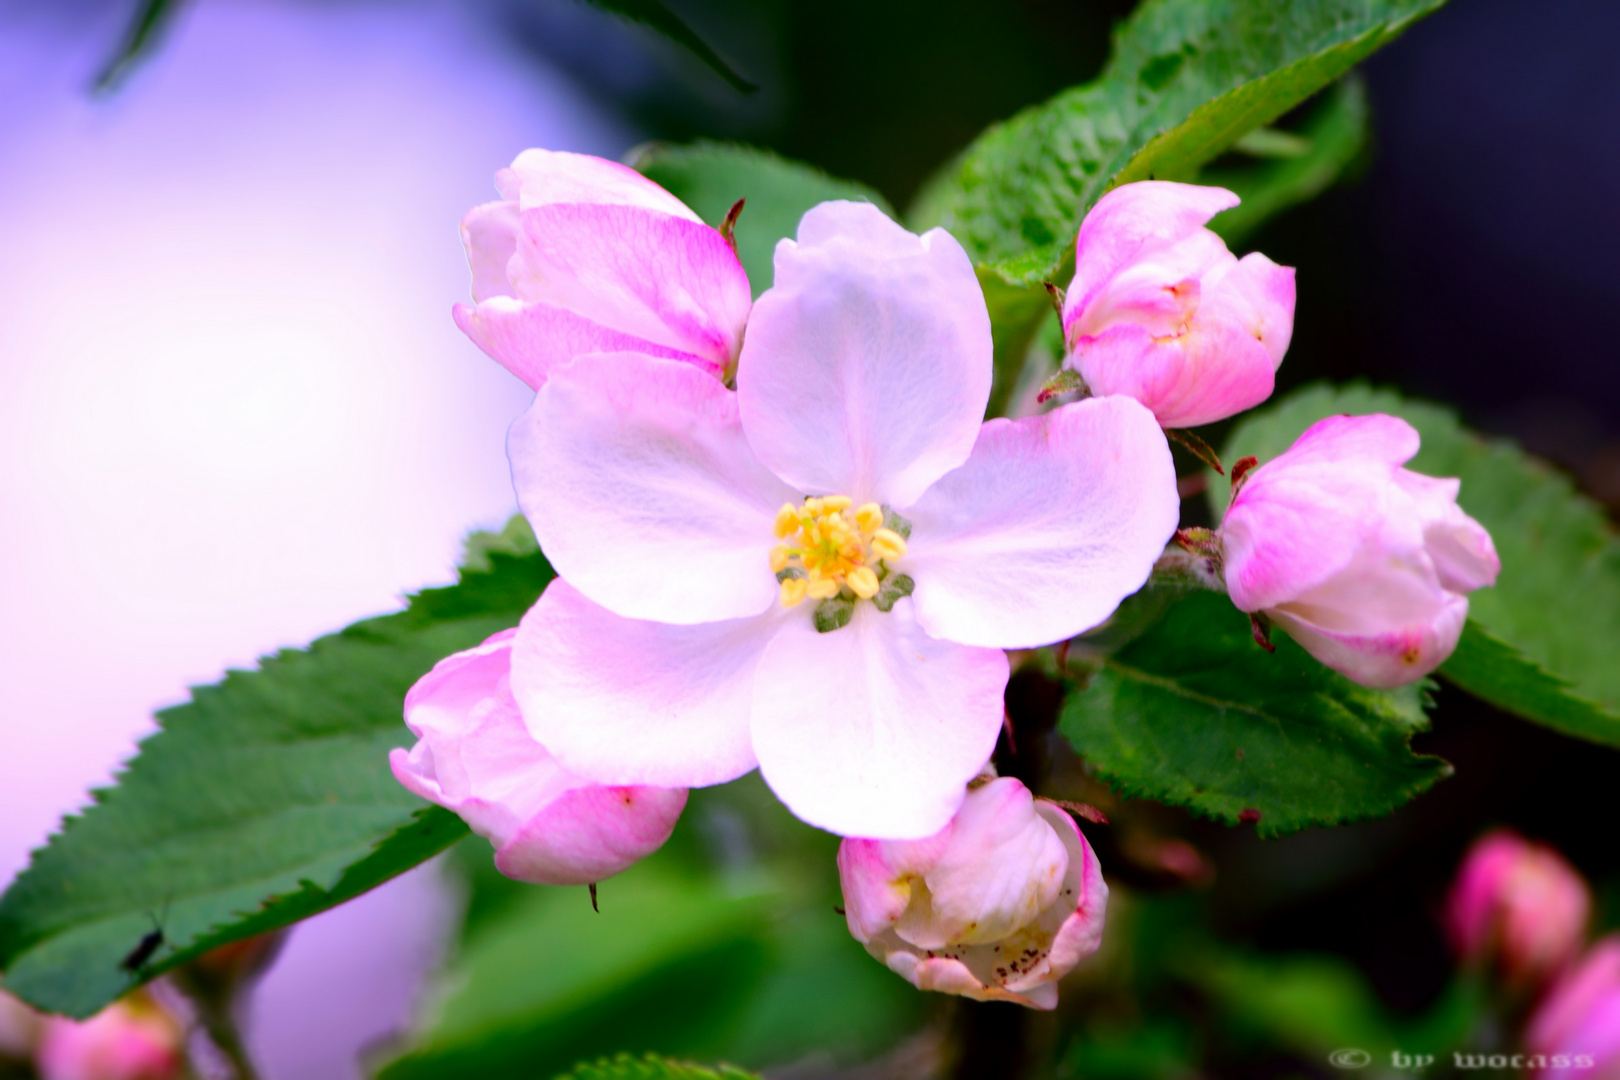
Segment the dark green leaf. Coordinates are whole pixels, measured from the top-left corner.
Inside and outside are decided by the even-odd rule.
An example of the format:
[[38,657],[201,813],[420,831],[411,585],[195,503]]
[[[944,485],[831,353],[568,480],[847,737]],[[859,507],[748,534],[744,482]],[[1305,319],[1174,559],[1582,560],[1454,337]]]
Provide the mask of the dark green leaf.
[[735,89],[747,93],[757,90],[757,86],[745,79],[723,60],[715,50],[661,0],[582,0],[586,3],[624,19],[646,26],[686,49]]
[[1207,170],[1199,174],[1198,182],[1228,188],[1244,199],[1240,205],[1217,215],[1210,225],[1230,246],[1237,247],[1270,218],[1292,206],[1311,200],[1332,185],[1360,154],[1368,136],[1368,107],[1364,85],[1354,74],[1344,80],[1315,108],[1299,133],[1306,139],[1303,153],[1274,160],[1245,169]]
[[[408,794],[391,776],[387,751],[409,740],[400,709],[406,689],[439,659],[516,623],[553,574],[538,552],[520,558],[491,551],[488,572],[466,572],[457,586],[418,593],[399,614],[363,621],[300,650],[282,651],[251,672],[232,672],[218,685],[196,689],[190,702],[157,714],[162,730],[145,741],[115,787],[96,792],[93,806],[68,820],[0,899],[0,963],[8,990],[45,1009],[87,1017],[145,979],[219,945],[293,923],[344,901],[420,863],[467,833],[459,819]],[[120,963],[160,917],[165,941],[139,973],[126,972]]]
[[[1354,385],[1342,388],[1312,386],[1245,420],[1232,434],[1224,453],[1271,459],[1283,451],[1314,421],[1337,413],[1401,415],[1422,433],[1422,449],[1408,466],[1427,475],[1461,478],[1460,505],[1491,532],[1503,565],[1497,585],[1470,596],[1470,621],[1458,648],[1439,673],[1479,697],[1567,734],[1620,747],[1620,666],[1612,662],[1613,642],[1620,638],[1620,545],[1599,506],[1575,492],[1569,480],[1507,442],[1485,440],[1463,428],[1449,409],[1404,399],[1394,392]],[[1217,514],[1223,509],[1228,494],[1224,483],[1209,487]]]
[[778,239],[795,236],[801,216],[818,203],[830,200],[870,201],[892,216],[892,210],[879,193],[856,182],[831,177],[808,165],[747,146],[709,142],[681,146],[657,144],[642,149],[630,164],[689,205],[705,221],[717,228],[739,198],[748,200],[735,230],[738,253],[757,298],[773,281],[773,255]]
[[980,263],[990,265],[1009,282],[1029,285],[1058,277],[1085,212],[1109,187],[1149,178],[1188,180],[1245,134],[1271,122],[1345,74],[1356,63],[1395,37],[1413,20],[1437,8],[1444,0],[1297,0],[1283,5],[1267,0],[1147,0],[1118,32],[1109,65],[1095,82],[1069,90],[990,129],[924,191],[913,217],[920,224],[945,224]]
[[759,1080],[754,1075],[725,1065],[709,1068],[676,1062],[650,1055],[639,1059],[623,1053],[615,1058],[580,1065],[566,1074],[559,1076],[556,1080]]
[[1123,793],[1181,806],[1229,824],[1258,815],[1257,831],[1266,836],[1387,814],[1450,773],[1442,759],[1412,753],[1409,738],[1426,728],[1421,685],[1392,692],[1364,688],[1329,670],[1279,634],[1275,654],[1267,654],[1252,641],[1247,618],[1220,594],[1198,591],[1174,602],[1164,616],[1099,660],[1100,669],[1086,689],[1068,695],[1060,729],[1092,768]]
[[771,906],[768,879],[733,888],[715,879],[679,872],[671,858],[654,857],[599,885],[600,913],[593,911],[583,889],[532,888],[479,926],[444,981],[447,992],[429,1025],[415,1036],[406,1053],[379,1071],[381,1080],[477,1077],[494,1080],[552,1074],[579,1060],[623,1049],[672,1053],[711,1053],[758,983],[768,960],[763,924]]
[[1186,958],[1179,966],[1180,974],[1211,998],[1228,1022],[1259,1038],[1269,1048],[1287,1048],[1315,1059],[1336,1049],[1355,1048],[1370,1052],[1376,1059],[1388,1062],[1390,1052],[1400,1046],[1394,1024],[1375,993],[1354,965],[1340,957],[1297,954],[1278,956],[1212,950]]

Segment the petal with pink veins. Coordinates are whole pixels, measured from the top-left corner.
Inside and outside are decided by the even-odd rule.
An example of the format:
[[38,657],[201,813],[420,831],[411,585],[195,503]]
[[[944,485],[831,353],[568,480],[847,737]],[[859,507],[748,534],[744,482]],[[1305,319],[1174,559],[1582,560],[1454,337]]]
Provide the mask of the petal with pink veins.
[[1239,197],[1222,188],[1161,181],[1144,181],[1121,185],[1103,196],[1087,213],[1076,240],[1076,272],[1067,295],[1063,317],[1066,332],[1123,268],[1140,257],[1146,247],[1173,245],[1197,233],[1214,214],[1239,204]]
[[773,516],[783,503],[800,499],[753,456],[738,419],[736,395],[692,365],[633,354],[586,356],[554,370],[530,408],[510,429],[509,450],[519,502],[549,560],[574,588],[620,616],[686,625],[756,615],[775,604],[779,589],[770,567]]
[[512,655],[512,690],[532,734],[572,772],[599,784],[690,787],[726,783],[756,767],[749,722],[756,668],[786,613],[774,606],[763,616],[688,626],[623,618],[592,602],[567,581],[555,580],[521,622]]
[[1144,583],[1177,526],[1180,505],[1169,447],[1152,413],[1132,399],[1115,397],[1084,400],[1036,417],[986,422],[969,461],[937,482],[908,513],[913,531],[903,570],[914,578],[917,620],[930,635],[965,644],[1001,648],[1034,647],[1065,639],[1099,624]]
[[903,507],[916,500],[929,485],[969,457],[989,398],[993,350],[987,309],[970,261],[958,243],[941,229],[915,237],[867,203],[824,202],[801,220],[798,241],[782,240],[776,248],[774,285],[755,303],[739,363],[737,383],[743,421],[754,450],[783,480],[808,494],[841,495]]
[[579,356],[608,352],[638,352],[652,357],[681,360],[718,379],[724,370],[711,359],[676,350],[606,327],[565,309],[541,303],[527,303],[508,296],[495,296],[476,305],[456,304],[452,311],[457,326],[483,351],[532,388],[538,390],[554,368]]
[[752,738],[764,779],[801,820],[842,835],[882,839],[917,839],[942,830],[960,806],[966,785],[989,759],[1003,722],[1002,696],[1009,670],[1005,652],[932,639],[917,625],[910,601],[902,598],[888,614],[859,603],[847,627],[819,634],[808,618],[788,619],[765,651],[754,678]]
[[556,305],[614,330],[701,357],[718,368],[728,369],[735,357],[751,307],[750,285],[735,253],[718,231],[706,225],[635,207],[568,204],[554,204],[523,210],[515,254],[508,269],[513,292],[520,300]]

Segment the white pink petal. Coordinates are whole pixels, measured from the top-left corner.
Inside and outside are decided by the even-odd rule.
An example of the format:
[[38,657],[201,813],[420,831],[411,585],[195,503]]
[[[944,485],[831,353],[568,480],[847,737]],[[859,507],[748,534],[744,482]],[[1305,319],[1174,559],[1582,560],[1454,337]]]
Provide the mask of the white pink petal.
[[808,494],[835,494],[906,507],[944,473],[964,462],[972,449],[990,392],[992,346],[988,313],[970,261],[956,240],[939,228],[915,237],[868,203],[826,202],[810,210],[802,220],[799,241],[781,240],[775,256],[775,283],[755,305],[738,373],[738,393],[744,426],[756,454],[787,483]]
[[639,786],[602,787],[567,771],[529,732],[510,688],[511,654],[516,631],[502,631],[479,646],[448,657],[414,685],[405,702],[405,721],[419,740],[410,750],[392,750],[389,764],[400,783],[422,797],[453,811],[496,846],[496,864],[503,873],[518,880],[551,884],[585,884],[608,878],[659,848],[669,836],[686,802],[686,791]]

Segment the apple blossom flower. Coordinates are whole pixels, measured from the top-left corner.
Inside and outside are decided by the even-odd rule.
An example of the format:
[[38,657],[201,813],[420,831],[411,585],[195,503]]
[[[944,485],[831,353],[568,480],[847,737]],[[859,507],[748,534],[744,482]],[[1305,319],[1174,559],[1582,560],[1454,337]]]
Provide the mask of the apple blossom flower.
[[627,166],[585,155],[530,149],[495,176],[502,200],[477,206],[463,219],[462,234],[472,273],[475,305],[457,304],[453,313],[458,326],[483,350],[536,389],[555,366],[583,354],[627,350],[685,361],[723,379],[734,367],[751,301],[749,281],[730,243],[674,196]]
[[134,992],[84,1022],[56,1016],[48,1018],[36,1052],[35,1063],[42,1080],[175,1080],[184,1072],[184,1031],[179,1021],[143,991]]
[[936,835],[921,840],[885,841],[850,838],[841,843],[838,862],[849,931],[875,957],[920,988],[958,994],[982,1000],[1005,1000],[1043,1009],[1056,1007],[1058,980],[1100,945],[1108,893],[1096,856],[1069,815],[1051,802],[1037,801],[1017,779],[1000,778],[970,789],[954,819]]
[[1008,648],[1047,645],[1098,624],[1145,581],[1179,514],[1166,438],[1145,408],[1126,398],[1092,399],[1026,419],[981,421],[990,390],[992,351],[988,313],[969,259],[944,230],[914,236],[867,203],[827,202],[811,210],[775,253],[775,284],[753,306],[733,392],[692,365],[635,353],[595,356],[555,368],[508,440],[519,501],[559,576],[524,619],[513,647],[512,691],[532,732],[570,771],[598,783],[682,787],[724,783],[758,767],[776,793],[802,820],[841,834],[889,839],[928,836],[945,826],[992,750],[1002,719]]
[[1508,830],[1496,830],[1478,839],[1465,856],[1445,909],[1447,929],[1457,953],[1471,963],[1498,963],[1508,979],[1537,981],[1555,972],[1581,949],[1592,899],[1586,883],[1555,849],[1528,841]]
[[1065,365],[1078,372],[1093,394],[1130,396],[1144,403],[1166,428],[1194,427],[1229,417],[1267,400],[1291,337],[1295,299],[1294,271],[1254,252],[1238,260],[1204,224],[1218,212],[1238,204],[1239,197],[1221,188],[1160,181],[1123,184],[1101,198],[1083,220],[1076,243],[1076,273],[1064,299],[1063,326],[1070,353]]
[[1393,687],[1414,681],[1436,668],[1455,648],[1468,612],[1467,592],[1493,584],[1500,566],[1490,535],[1456,505],[1459,480],[1431,478],[1400,467],[1420,448],[1419,433],[1404,421],[1387,415],[1329,417],[1312,426],[1284,454],[1247,474],[1219,529],[1225,584],[1238,609],[1268,617],[1320,661],[1365,686]]
[[1521,1064],[1541,1080],[1575,1080],[1579,1078],[1610,1080],[1620,1075],[1620,936],[1611,935],[1595,943],[1574,969],[1558,980],[1538,1005],[1525,1030],[1525,1049],[1531,1053]]
[[395,748],[388,758],[396,779],[412,792],[453,811],[496,847],[495,864],[508,877],[537,884],[592,884],[618,873],[663,846],[685,806],[687,791],[642,786],[602,786],[568,773],[530,734],[511,694],[509,677],[514,629],[495,634],[482,644],[444,659],[410,689],[405,702],[405,721],[420,741],[410,750]]

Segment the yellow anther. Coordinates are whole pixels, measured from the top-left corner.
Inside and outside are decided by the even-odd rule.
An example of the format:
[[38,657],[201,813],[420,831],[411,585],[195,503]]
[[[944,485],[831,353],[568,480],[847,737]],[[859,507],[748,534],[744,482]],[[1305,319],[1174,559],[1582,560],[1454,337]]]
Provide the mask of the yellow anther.
[[806,498],[800,505],[786,504],[777,512],[773,528],[780,542],[770,549],[769,561],[772,572],[780,577],[785,572],[795,575],[781,582],[780,597],[784,606],[793,607],[807,599],[822,601],[841,595],[869,599],[880,593],[879,560],[892,561],[906,555],[906,542],[895,530],[883,527],[884,511],[878,503],[866,503],[855,509],[852,499],[841,494]]
[[809,596],[815,599],[828,599],[834,596],[839,592],[840,586],[839,582],[829,577],[813,576],[807,579],[808,583],[807,591]]
[[786,568],[794,554],[793,550],[785,545],[777,545],[770,551],[770,564],[773,575],[779,573]]
[[905,539],[892,529],[880,528],[875,533],[870,542],[871,550],[880,558],[887,561],[897,560],[906,554],[907,548]]

